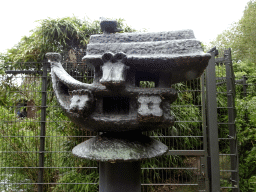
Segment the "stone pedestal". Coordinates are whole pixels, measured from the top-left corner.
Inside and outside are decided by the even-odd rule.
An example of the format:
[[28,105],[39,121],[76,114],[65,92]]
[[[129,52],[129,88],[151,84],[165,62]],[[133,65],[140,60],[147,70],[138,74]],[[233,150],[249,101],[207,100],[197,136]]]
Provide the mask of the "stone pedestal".
[[168,151],[168,147],[162,143],[149,137],[144,135],[138,131],[128,131],[126,132],[114,132],[106,133],[99,135],[84,142],[76,146],[72,151],[73,154],[81,158],[83,158],[100,161],[99,173],[100,175],[99,182],[99,186],[100,192],[141,192],[140,174],[141,176],[140,160],[147,159],[163,155]]
[[114,163],[106,162],[100,162],[99,177],[99,191],[102,192],[141,192],[141,172],[140,161],[135,161],[133,162],[118,162]]

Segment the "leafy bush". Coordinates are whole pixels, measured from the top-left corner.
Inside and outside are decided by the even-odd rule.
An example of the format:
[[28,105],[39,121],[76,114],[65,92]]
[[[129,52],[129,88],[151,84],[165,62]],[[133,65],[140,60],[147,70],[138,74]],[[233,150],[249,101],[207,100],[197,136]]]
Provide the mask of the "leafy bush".
[[239,165],[240,185],[241,191],[248,191],[251,186],[256,185],[252,183],[255,182],[256,164],[255,155],[256,157],[256,148],[255,144],[256,138],[256,131],[255,127],[256,119],[256,98],[255,96],[253,97],[248,97],[244,99],[237,99],[236,104],[237,109],[238,113],[237,114],[237,118],[236,122],[238,134],[237,133],[239,144]]
[[[65,191],[76,192],[80,191],[87,192],[94,192],[98,191],[98,186],[99,176],[97,172],[93,171],[90,174],[90,171],[84,169],[80,172],[79,173],[77,169],[73,169],[73,170],[66,172],[60,175],[58,181],[59,184],[55,184],[57,185],[53,188],[53,192],[67,192]],[[62,183],[72,183],[70,184],[60,184]],[[81,184],[78,183],[83,183]]]

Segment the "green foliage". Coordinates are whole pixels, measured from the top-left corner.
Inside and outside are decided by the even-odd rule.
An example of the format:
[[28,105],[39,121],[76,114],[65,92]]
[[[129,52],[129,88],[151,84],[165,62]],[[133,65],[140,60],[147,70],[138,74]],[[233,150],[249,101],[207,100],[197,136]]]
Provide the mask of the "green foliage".
[[256,176],[252,176],[248,181],[249,185],[249,190],[254,191],[252,192],[256,192]]
[[[243,88],[242,84],[236,83],[236,96],[235,105],[237,114],[236,119],[237,135],[239,154],[239,172],[240,180],[239,185],[241,191],[251,191],[250,186],[252,185],[251,180],[255,177],[256,169],[254,158],[255,158],[255,148],[256,134],[255,130],[256,116],[255,112],[256,110],[255,105],[256,107],[255,86],[255,77],[249,75],[255,75],[254,64],[247,61],[245,62],[241,61],[238,63],[234,63],[233,68],[236,76],[236,80],[242,80],[244,79],[243,75],[248,76],[247,84],[250,84],[247,87],[247,97],[244,97]],[[225,76],[226,76],[225,66],[216,66],[217,86],[217,93],[218,117],[218,122],[228,122],[227,95],[226,80]],[[228,126],[224,124],[219,124],[219,138],[225,138],[229,135],[229,131]],[[230,150],[225,140],[219,140],[219,148],[221,153],[230,153]],[[229,179],[221,180],[221,185],[230,186]]]
[[255,48],[256,40],[256,27],[255,23],[256,17],[256,1],[254,0],[250,0],[245,8],[244,13],[242,17],[238,22],[234,23],[231,27],[220,34],[217,37],[214,41],[210,43],[211,45],[209,46],[217,46],[219,50],[222,50],[228,47],[232,47],[232,56],[234,61],[236,62],[243,61],[247,61],[252,63],[256,63],[256,46]]
[[[10,170],[5,171],[1,168],[1,175],[5,173],[9,181],[12,181],[18,178],[20,178],[21,183],[27,180],[31,181],[32,183],[36,182],[37,170],[31,167],[36,167],[36,161],[31,161],[31,159],[36,159],[37,155],[36,153],[39,144],[38,139],[31,137],[35,134],[32,132],[39,128],[38,123],[31,122],[27,122],[22,120],[17,120],[14,111],[10,114],[10,109],[0,106],[0,113],[5,121],[0,121],[0,134],[3,136],[9,136],[7,137],[1,137],[0,140],[1,145],[0,148],[1,151],[9,151],[8,153],[4,153],[0,158],[2,166],[11,167],[25,167],[22,169],[17,169],[14,173],[12,168],[8,169]],[[26,175],[23,175],[25,171]]]
[[249,76],[250,76],[250,80],[249,78],[250,82],[255,75],[256,77],[256,70],[254,70],[256,66],[256,64],[251,62],[245,61],[240,61],[239,63],[235,63],[234,62],[233,67],[235,74],[235,76],[240,77],[244,76],[242,75]]
[[[8,183],[25,183],[23,184],[12,185],[12,184],[3,186],[3,189],[0,187],[1,190],[7,189],[9,190],[21,189],[25,191],[37,191],[38,173],[38,154],[40,139],[38,136],[40,132],[40,113],[41,97],[40,90],[41,92],[41,79],[37,76],[20,76],[16,81],[17,77],[13,75],[6,75],[1,79],[0,88],[0,114],[1,118],[0,125],[0,151],[6,151],[0,158],[2,167],[11,167],[7,169],[0,169],[1,175],[0,180],[4,180]],[[30,107],[24,104],[29,102],[31,106],[34,105],[34,117],[29,118],[25,117],[21,118],[16,114],[20,108],[27,109]],[[52,169],[44,169],[44,178],[49,182],[56,182],[56,170]],[[45,153],[45,165],[56,166],[60,163],[52,153]],[[58,143],[61,137],[52,137],[47,139],[45,147],[45,151],[57,150],[57,146],[53,149],[50,143]],[[49,129],[48,134],[54,135],[57,133]],[[45,185],[44,191],[47,191],[49,186]],[[33,184],[25,184],[27,183],[35,183]]]
[[31,30],[31,34],[29,37],[25,36],[23,37],[16,47],[8,50],[7,55],[4,59],[5,61],[16,62],[41,61],[44,59],[45,53],[50,52],[61,52],[65,50],[70,49],[72,45],[76,45],[85,46],[88,40],[90,33],[97,32],[99,31],[99,27],[96,22],[91,24],[85,21],[81,21],[75,17],[65,17],[67,18],[50,19],[52,18],[36,21],[40,24],[35,29]]
[[[35,29],[31,30],[31,36],[24,36],[17,45],[10,49],[4,54],[0,54],[0,60],[4,60],[5,63],[10,62],[37,62],[44,61],[46,52],[59,52],[59,53],[73,49],[86,49],[86,45],[88,44],[90,35],[94,34],[98,34],[102,33],[100,27],[100,21],[96,20],[92,22],[85,20],[78,19],[78,18],[74,16],[72,17],[59,18],[55,19],[49,18],[37,21],[39,25]],[[131,32],[136,31],[125,24],[123,19],[117,19],[120,27],[124,29],[123,32]]]
[[[201,125],[202,118],[201,107],[200,109],[201,101],[201,91],[188,91],[191,90],[200,90],[200,83],[199,78],[195,80],[176,84],[174,86],[178,93],[178,98],[171,106],[171,114],[175,119],[176,123],[170,129],[167,135],[180,136],[202,136],[202,123]],[[174,141],[170,141],[170,148],[172,142],[176,143],[179,148],[176,147],[176,149],[181,150],[198,149],[202,145],[202,141],[195,137],[186,137],[181,139],[173,138]]]
[[[59,184],[54,188],[53,187],[53,192],[67,192],[65,191],[76,192],[80,191],[87,192],[94,192],[98,191],[98,187],[97,182],[98,184],[99,178],[99,177],[98,173],[94,171],[90,173],[84,169],[83,172],[79,172],[75,169],[72,170],[64,173],[65,174],[60,175],[60,177],[58,181]],[[73,184],[67,184],[61,185],[61,183],[75,183]],[[78,183],[84,183],[82,184],[76,184]],[[96,183],[96,184],[92,184],[92,183]],[[84,184],[87,183],[89,184]]]
[[[233,58],[235,76],[240,78],[240,81],[245,76],[249,77],[246,83],[250,85],[247,89],[247,98],[244,98],[242,86],[237,86],[236,110],[237,110],[236,124],[237,128],[237,138],[239,142],[239,164],[240,186],[240,191],[255,191],[255,181],[256,173],[255,158],[256,152],[255,154],[256,146],[255,148],[256,136],[255,128],[256,118],[255,109],[256,103],[255,91],[256,75],[255,69],[256,63],[256,27],[255,23],[256,17],[256,0],[250,0],[245,8],[242,18],[221,34],[219,34],[215,40],[211,43],[210,47],[217,46],[220,52],[230,46],[232,53],[232,60]],[[219,96],[218,106],[225,106],[225,99]],[[221,116],[222,120],[224,120],[226,116]]]
[[[246,83],[248,84],[246,92],[247,92],[247,97],[244,96],[243,84],[236,83],[236,92],[235,105],[237,114],[236,119],[237,135],[239,154],[239,172],[240,180],[239,185],[241,191],[253,191],[251,186],[254,186],[252,179],[255,178],[256,168],[254,159],[256,154],[255,153],[256,132],[255,129],[256,117],[255,110],[256,112],[255,81],[255,65],[247,61],[241,61],[238,63],[234,63],[233,68],[235,73],[236,79],[241,82],[246,79]],[[228,122],[227,96],[226,79],[226,73],[225,66],[216,66],[217,86],[217,93],[218,117],[218,122]],[[224,124],[219,124],[219,138],[226,138],[229,134],[229,130],[228,126]],[[220,153],[230,153],[229,146],[225,140],[220,140],[219,145]],[[229,177],[221,181],[221,186],[229,186],[230,184]],[[224,172],[220,174],[224,175]]]
[[145,88],[154,88],[155,86],[155,82],[153,81],[140,81],[140,87]]
[[[1,182],[6,182],[6,184],[1,183],[0,187],[0,191],[4,191],[2,192],[9,191],[15,191],[32,192],[37,191],[36,185],[34,184],[26,184],[31,181],[27,180],[29,179],[24,178],[24,174],[15,173],[14,175],[7,171],[5,172],[7,173],[1,173],[0,178]],[[14,184],[7,184],[8,182]],[[19,183],[16,182],[19,181]],[[11,174],[8,174],[9,173]]]
[[254,0],[250,0],[252,1],[249,1],[245,10],[244,9],[244,14],[240,21],[239,22],[237,32],[238,30],[238,33],[236,41],[236,50],[240,50],[239,51],[235,56],[239,58],[241,60],[247,60],[250,62],[256,63],[256,50],[255,46],[256,42],[256,28],[255,24],[256,16],[256,1]]
[[255,96],[251,97],[250,96],[244,99],[237,99],[236,102],[236,108],[238,112],[237,114],[236,123],[237,127],[238,135],[237,135],[239,143],[239,167],[240,183],[241,191],[252,191],[250,186],[255,186],[255,182],[256,164],[255,155],[256,157],[256,131],[255,127],[256,119],[256,98]]

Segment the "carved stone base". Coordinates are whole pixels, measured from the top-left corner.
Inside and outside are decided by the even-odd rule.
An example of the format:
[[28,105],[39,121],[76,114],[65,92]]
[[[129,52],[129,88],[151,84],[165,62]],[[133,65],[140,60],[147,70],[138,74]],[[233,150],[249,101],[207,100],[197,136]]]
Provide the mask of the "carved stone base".
[[168,152],[168,147],[159,141],[153,139],[147,136],[143,135],[140,132],[130,131],[129,132],[107,133],[102,134],[88,140],[76,146],[72,151],[73,154],[78,157],[93,160],[105,162],[117,162],[132,161],[136,161],[155,157],[160,156]]

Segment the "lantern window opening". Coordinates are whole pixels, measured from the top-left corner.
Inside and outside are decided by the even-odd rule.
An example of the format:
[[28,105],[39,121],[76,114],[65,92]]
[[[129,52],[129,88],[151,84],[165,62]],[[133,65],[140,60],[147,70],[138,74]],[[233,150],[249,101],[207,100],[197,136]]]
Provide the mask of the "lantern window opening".
[[127,115],[129,114],[130,102],[130,98],[126,97],[112,96],[114,97],[103,97],[103,113],[106,114],[111,114],[109,115],[115,114],[115,115],[119,114],[123,115],[127,114]]

